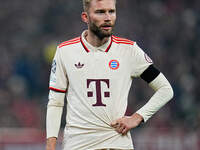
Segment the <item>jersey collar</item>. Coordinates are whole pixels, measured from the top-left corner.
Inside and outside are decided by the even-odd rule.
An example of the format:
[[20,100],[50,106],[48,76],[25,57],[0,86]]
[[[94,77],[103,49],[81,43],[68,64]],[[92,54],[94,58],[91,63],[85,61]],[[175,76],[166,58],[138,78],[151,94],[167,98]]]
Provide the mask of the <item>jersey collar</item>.
[[108,52],[112,44],[112,35],[107,42],[101,46],[100,47],[96,47],[92,46],[89,42],[87,42],[84,35],[85,35],[87,31],[84,31],[81,36],[80,39],[81,43],[84,48],[86,52],[97,51],[99,51]]

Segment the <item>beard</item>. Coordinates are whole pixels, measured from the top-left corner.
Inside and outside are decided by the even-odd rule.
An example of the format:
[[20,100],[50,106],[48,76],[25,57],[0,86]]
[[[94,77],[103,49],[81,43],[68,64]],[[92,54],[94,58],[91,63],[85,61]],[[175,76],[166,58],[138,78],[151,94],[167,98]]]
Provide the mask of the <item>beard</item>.
[[[89,30],[93,32],[98,38],[102,39],[106,37],[110,37],[113,33],[113,29],[114,25],[109,24],[111,23],[106,23],[99,26],[99,27],[94,23],[90,21],[89,26]],[[102,27],[107,26],[111,27],[111,30],[107,30],[107,31],[100,28]]]

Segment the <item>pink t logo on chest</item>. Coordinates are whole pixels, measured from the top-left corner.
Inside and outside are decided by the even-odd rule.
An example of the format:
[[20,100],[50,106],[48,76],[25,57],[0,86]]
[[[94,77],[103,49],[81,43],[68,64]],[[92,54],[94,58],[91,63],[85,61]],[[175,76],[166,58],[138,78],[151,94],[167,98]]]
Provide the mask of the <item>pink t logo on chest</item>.
[[[101,89],[101,85],[102,81],[104,84],[105,82],[108,88],[110,87],[109,83],[109,79],[87,79],[87,88],[89,88],[90,84],[90,83],[95,82],[96,90],[96,104],[91,105],[94,106],[106,106],[106,105],[102,103],[102,96]],[[93,91],[88,91],[87,94],[88,97],[93,97]],[[110,92],[106,91],[104,93],[104,97],[110,97]]]

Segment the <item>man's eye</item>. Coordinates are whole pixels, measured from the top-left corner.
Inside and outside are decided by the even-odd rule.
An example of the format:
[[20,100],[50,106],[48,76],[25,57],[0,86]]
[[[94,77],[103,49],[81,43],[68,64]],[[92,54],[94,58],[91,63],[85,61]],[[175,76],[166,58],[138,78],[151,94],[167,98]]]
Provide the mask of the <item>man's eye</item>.
[[110,10],[109,13],[111,13],[111,14],[116,12],[114,11],[116,10]]
[[105,12],[100,10],[95,12],[101,14]]

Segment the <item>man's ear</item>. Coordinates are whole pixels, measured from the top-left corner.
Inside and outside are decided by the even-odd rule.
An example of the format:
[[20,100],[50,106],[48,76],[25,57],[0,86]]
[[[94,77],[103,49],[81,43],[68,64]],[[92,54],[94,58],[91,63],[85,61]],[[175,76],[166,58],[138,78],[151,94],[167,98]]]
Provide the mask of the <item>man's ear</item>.
[[87,23],[88,25],[88,16],[87,12],[82,12],[81,17],[83,22]]

